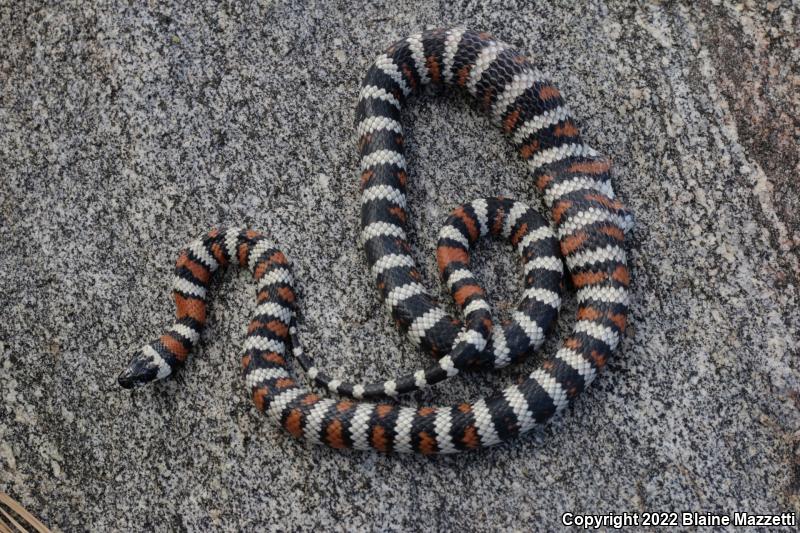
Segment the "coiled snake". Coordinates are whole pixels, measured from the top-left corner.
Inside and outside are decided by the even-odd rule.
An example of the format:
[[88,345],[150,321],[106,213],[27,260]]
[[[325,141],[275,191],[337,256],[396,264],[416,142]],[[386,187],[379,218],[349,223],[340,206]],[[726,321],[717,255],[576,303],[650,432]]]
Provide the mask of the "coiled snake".
[[[628,312],[630,279],[623,243],[632,218],[615,196],[610,183],[610,162],[585,145],[557,89],[519,52],[485,34],[458,28],[426,31],[395,43],[371,65],[362,85],[355,118],[361,159],[361,240],[381,296],[396,323],[415,344],[438,359],[429,368],[374,384],[344,383],[320,372],[301,348],[296,330],[294,281],[286,257],[264,234],[246,229],[214,229],[179,252],[173,289],[178,321],[159,338],[138,351],[118,381],[126,389],[172,375],[198,341],[206,319],[206,300],[210,276],[220,267],[232,264],[250,268],[257,283],[257,307],[249,326],[242,366],[255,404],[296,437],[338,448],[374,449],[383,452],[451,453],[495,444],[525,432],[564,409],[592,381],[622,337]],[[558,236],[540,215],[523,204],[506,198],[481,198],[454,210],[440,232],[437,248],[438,269],[465,318],[464,322],[449,316],[425,290],[406,238],[406,171],[400,113],[408,97],[421,91],[427,84],[438,90],[465,88],[503,131],[529,165],[534,184],[542,192]],[[486,399],[445,407],[404,407],[385,399],[438,382],[466,368],[500,367],[519,361],[541,345],[560,305],[564,262],[577,295],[578,311],[574,330],[554,356],[548,357],[522,382]],[[484,234],[505,236],[524,259],[524,293],[509,322],[495,326],[483,289],[469,269],[471,246]],[[354,398],[331,399],[311,392],[292,377],[286,361],[290,354],[296,357],[311,379],[334,393]],[[364,398],[385,398],[375,404]]]

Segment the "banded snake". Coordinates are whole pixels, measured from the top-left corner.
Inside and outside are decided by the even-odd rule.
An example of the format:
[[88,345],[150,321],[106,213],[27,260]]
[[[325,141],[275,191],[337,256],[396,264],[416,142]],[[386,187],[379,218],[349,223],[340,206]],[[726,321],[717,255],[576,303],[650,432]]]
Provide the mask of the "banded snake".
[[[250,268],[257,283],[257,306],[248,330],[242,363],[245,379],[258,410],[266,412],[293,436],[337,448],[373,449],[383,452],[451,453],[492,445],[521,434],[561,411],[591,383],[624,334],[628,310],[630,277],[623,245],[633,217],[615,197],[610,181],[611,163],[585,144],[559,92],[521,53],[484,33],[457,28],[425,31],[393,44],[373,62],[363,82],[355,116],[361,162],[361,240],[380,295],[395,322],[414,344],[437,359],[428,368],[376,383],[359,384],[340,381],[322,372],[302,350],[297,333],[294,281],[287,258],[266,235],[247,229],[214,229],[179,252],[173,289],[177,310],[177,322],[157,339],[139,350],[117,380],[126,389],[172,375],[199,341],[206,319],[207,292],[213,272],[231,263]],[[408,98],[429,85],[437,92],[465,89],[509,138],[529,167],[533,182],[543,195],[555,228],[523,203],[500,197],[481,198],[455,209],[438,235],[437,262],[439,272],[465,317],[463,322],[448,315],[426,290],[406,238],[406,163],[400,113]],[[574,329],[554,356],[547,357],[524,381],[479,401],[444,407],[404,407],[388,399],[442,381],[467,368],[497,368],[518,362],[541,346],[561,304],[563,264],[577,293],[578,309]],[[507,238],[523,258],[524,292],[518,307],[508,322],[496,326],[483,289],[470,270],[470,248],[487,233]],[[292,377],[287,361],[290,355],[296,358],[311,380],[344,398],[335,399],[314,393]]]

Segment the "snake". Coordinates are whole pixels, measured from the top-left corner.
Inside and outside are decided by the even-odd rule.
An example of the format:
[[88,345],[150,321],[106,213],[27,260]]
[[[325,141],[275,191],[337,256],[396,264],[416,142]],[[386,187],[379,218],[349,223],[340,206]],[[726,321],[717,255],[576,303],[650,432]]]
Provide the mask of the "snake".
[[[214,272],[231,265],[249,269],[257,285],[256,307],[244,342],[243,375],[254,404],[293,437],[332,447],[395,453],[447,454],[491,446],[523,434],[567,408],[593,381],[624,337],[630,304],[630,275],[624,241],[633,224],[633,215],[615,195],[611,182],[612,162],[586,144],[559,90],[519,51],[485,33],[458,27],[426,30],[394,43],[373,62],[362,82],[354,119],[360,160],[361,218],[360,241],[381,299],[398,328],[421,350],[435,359],[427,367],[373,383],[342,381],[321,370],[299,341],[297,292],[290,262],[269,235],[250,228],[214,228],[181,249],[176,265],[172,292],[176,307],[176,322],[158,338],[138,350],[117,380],[123,388],[134,388],[170,376],[184,364],[206,325],[209,285]],[[407,238],[407,171],[401,113],[410,98],[427,90],[436,94],[469,93],[476,107],[501,129],[526,164],[532,181],[549,211],[551,222],[523,202],[500,196],[484,197],[453,209],[439,232],[436,253],[438,271],[464,318],[452,317],[426,288]],[[407,406],[397,402],[398,396],[444,381],[465,370],[499,368],[521,361],[541,347],[557,315],[566,285],[576,292],[577,313],[572,330],[553,355],[546,356],[525,379],[489,396],[448,406]],[[470,252],[484,235],[506,239],[522,258],[523,294],[510,318],[496,325],[485,290],[470,268]],[[317,392],[294,377],[289,363],[294,357],[311,381],[324,390]]]

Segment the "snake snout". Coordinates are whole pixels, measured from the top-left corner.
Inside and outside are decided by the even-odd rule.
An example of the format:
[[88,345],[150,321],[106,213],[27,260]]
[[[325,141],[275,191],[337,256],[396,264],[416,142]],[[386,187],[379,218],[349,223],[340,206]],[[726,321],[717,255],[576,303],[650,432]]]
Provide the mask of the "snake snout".
[[141,351],[137,351],[127,368],[120,373],[117,380],[120,386],[127,389],[131,389],[137,387],[142,386],[156,379],[157,379],[159,367],[153,363],[153,359],[144,357]]

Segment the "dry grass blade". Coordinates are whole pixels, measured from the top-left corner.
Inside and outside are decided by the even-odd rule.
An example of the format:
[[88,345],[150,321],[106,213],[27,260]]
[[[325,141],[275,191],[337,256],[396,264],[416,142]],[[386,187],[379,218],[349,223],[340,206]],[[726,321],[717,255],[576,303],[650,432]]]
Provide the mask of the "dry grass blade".
[[13,533],[6,523],[1,519],[0,520],[0,533]]
[[[26,522],[25,526],[33,528],[39,533],[52,533],[46,526],[7,494],[0,492],[0,504],[2,504],[15,514],[22,520]],[[2,507],[0,507],[0,512],[20,533],[30,531],[21,525]],[[0,533],[12,532],[8,525],[0,517]]]
[[[0,506],[0,511],[5,519],[9,521],[10,525],[14,526],[17,531],[27,531],[15,519],[2,508]],[[9,525],[0,518],[0,533],[12,532]]]

